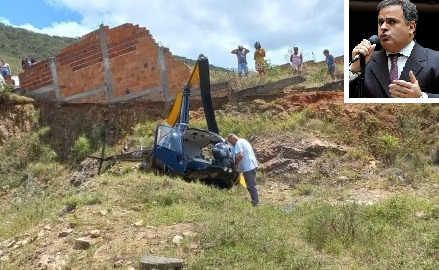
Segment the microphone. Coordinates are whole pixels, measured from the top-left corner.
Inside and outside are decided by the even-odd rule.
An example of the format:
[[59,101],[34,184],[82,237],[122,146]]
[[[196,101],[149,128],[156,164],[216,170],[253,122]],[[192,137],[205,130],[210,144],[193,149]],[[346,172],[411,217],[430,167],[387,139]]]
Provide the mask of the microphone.
[[[376,35],[372,35],[368,40],[373,44],[380,44],[380,38]],[[359,59],[362,54],[358,53],[352,60],[349,65],[350,65]]]

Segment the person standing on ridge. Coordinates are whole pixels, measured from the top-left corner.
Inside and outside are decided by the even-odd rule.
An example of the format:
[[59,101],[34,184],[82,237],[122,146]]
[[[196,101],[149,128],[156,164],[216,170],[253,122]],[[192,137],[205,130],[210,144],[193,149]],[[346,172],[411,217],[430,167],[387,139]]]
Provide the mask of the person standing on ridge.
[[247,75],[249,71],[248,70],[247,62],[246,58],[246,54],[250,52],[246,47],[245,49],[242,45],[238,45],[238,48],[231,51],[232,54],[236,54],[237,55],[238,63],[238,75],[240,76],[243,74]]
[[291,54],[290,59],[291,64],[293,73],[295,75],[301,75],[301,73],[303,69],[303,61],[302,52],[301,54],[298,50],[298,47],[294,47],[293,49],[293,53]]
[[328,49],[325,49],[323,52],[324,56],[325,54],[326,59],[325,62],[326,60],[328,71],[328,73],[331,77],[333,82],[337,81],[336,80],[335,72],[336,70],[336,65],[334,56],[331,54],[330,54]]
[[266,54],[264,49],[261,46],[260,42],[256,42],[254,45],[254,47],[256,50],[254,54],[255,66],[256,71],[258,72],[260,76],[266,75],[265,74],[265,58]]
[[0,64],[1,66],[1,73],[5,81],[6,81],[11,78],[9,77],[13,74],[11,74],[11,69],[9,64],[4,61],[6,60],[2,59],[1,60]]

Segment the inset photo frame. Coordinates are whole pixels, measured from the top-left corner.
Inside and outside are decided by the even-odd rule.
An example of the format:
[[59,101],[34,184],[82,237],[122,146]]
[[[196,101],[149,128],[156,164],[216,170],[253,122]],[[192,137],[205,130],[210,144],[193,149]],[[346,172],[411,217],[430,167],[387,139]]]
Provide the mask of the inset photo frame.
[[345,0],[345,16],[344,97],[344,103],[439,103],[439,44],[431,31],[431,26],[437,24],[439,12],[439,1],[431,1],[389,0],[379,1]]

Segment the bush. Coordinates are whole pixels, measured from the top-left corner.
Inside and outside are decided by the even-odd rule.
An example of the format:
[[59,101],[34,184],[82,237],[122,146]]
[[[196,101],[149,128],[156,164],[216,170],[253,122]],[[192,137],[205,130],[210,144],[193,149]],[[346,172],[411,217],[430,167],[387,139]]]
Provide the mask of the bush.
[[73,147],[71,151],[76,155],[85,155],[91,152],[92,150],[92,145],[90,139],[89,139],[83,135],[82,135],[75,141]]
[[395,160],[399,153],[400,142],[398,138],[391,134],[386,132],[382,132],[377,134],[376,138],[372,138],[369,146],[373,154],[377,157],[381,159],[388,164],[392,164]]
[[23,138],[11,140],[0,149],[0,175],[4,176],[0,180],[0,185],[6,185],[10,187],[18,187],[23,182],[27,180],[32,180],[36,178],[40,178],[45,182],[49,181],[50,175],[56,175],[62,168],[56,165],[56,161],[57,155],[54,150],[44,143],[43,142],[44,137],[49,133],[50,129],[47,127],[43,127],[33,132],[28,136]]
[[361,208],[359,205],[354,203],[341,206],[334,206],[327,204],[322,204],[312,208],[311,213],[307,219],[305,225],[305,238],[319,250],[325,249],[337,253],[341,247],[347,248],[363,238],[365,228],[361,225],[363,222],[363,216]]

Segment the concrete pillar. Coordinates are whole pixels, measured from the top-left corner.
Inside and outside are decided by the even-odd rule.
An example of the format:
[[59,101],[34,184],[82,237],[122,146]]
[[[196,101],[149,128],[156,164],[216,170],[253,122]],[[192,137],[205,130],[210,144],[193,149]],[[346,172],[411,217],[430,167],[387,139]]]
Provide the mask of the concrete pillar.
[[49,61],[49,66],[51,73],[53,81],[53,87],[54,87],[56,103],[63,103],[63,99],[60,92],[58,76],[57,72],[57,68],[56,59],[54,58],[50,58]]
[[108,50],[108,46],[106,40],[106,34],[104,30],[104,27],[101,23],[99,30],[99,36],[101,48],[103,59],[103,63],[105,75],[105,84],[107,88],[107,94],[109,98],[109,102],[111,103],[114,98],[114,87],[112,78],[110,62]]
[[165,54],[165,48],[161,46],[159,48],[159,53],[158,58],[160,66],[160,83],[161,83],[164,96],[164,100],[167,104],[172,98],[171,94],[170,94],[168,77],[167,70]]

